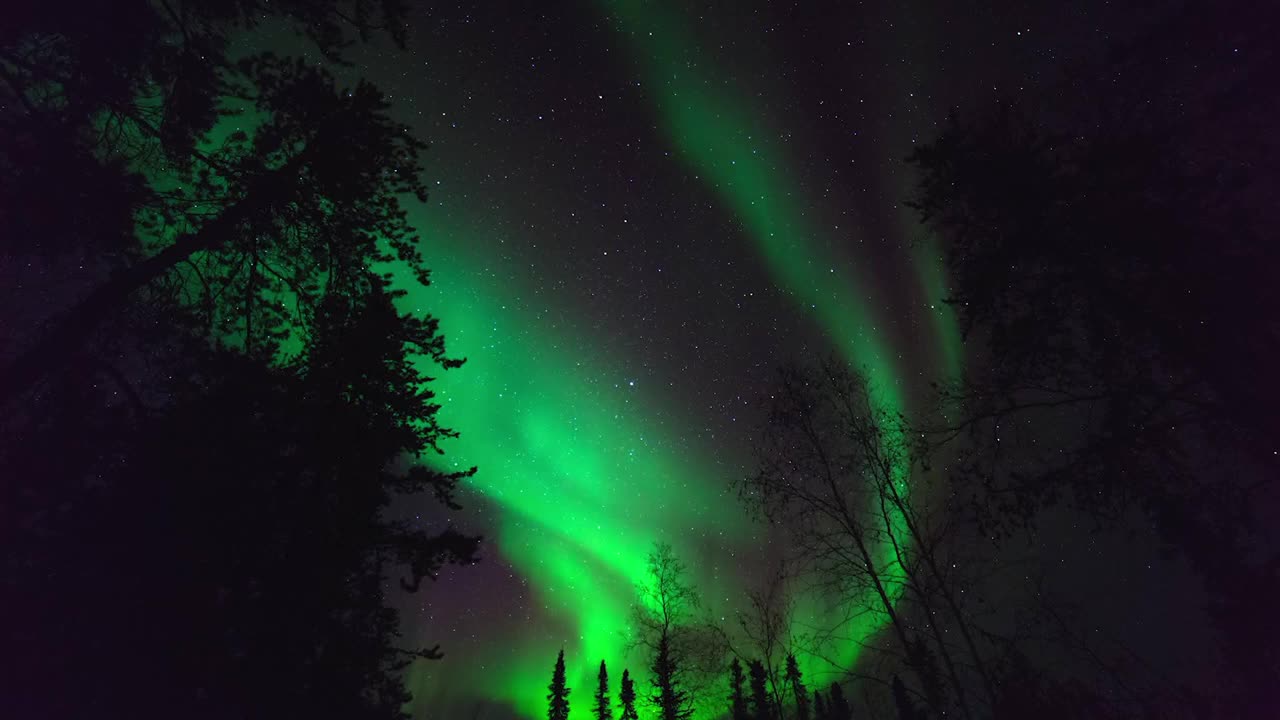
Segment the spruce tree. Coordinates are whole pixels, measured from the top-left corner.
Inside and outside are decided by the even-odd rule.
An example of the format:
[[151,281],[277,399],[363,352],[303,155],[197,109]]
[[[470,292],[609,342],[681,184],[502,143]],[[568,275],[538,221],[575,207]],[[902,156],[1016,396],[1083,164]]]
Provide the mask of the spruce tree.
[[625,669],[620,684],[620,695],[619,695],[621,714],[619,720],[638,720],[638,715],[635,706],[636,695],[635,691],[634,684],[629,674],[629,670]]
[[827,711],[831,720],[849,720],[852,714],[852,710],[844,696],[842,688],[838,683],[833,683],[830,690]]
[[553,672],[552,681],[548,687],[549,693],[547,697],[549,702],[548,713],[548,720],[567,720],[569,715],[569,702],[568,698],[570,691],[566,683],[566,675],[564,661],[564,651],[560,650]]
[[637,587],[638,596],[632,612],[638,628],[638,642],[649,654],[652,691],[648,699],[657,707],[660,720],[685,720],[693,715],[693,688],[706,688],[706,682],[722,672],[723,649],[719,635],[695,618],[700,606],[699,593],[686,581],[686,568],[675,555],[669,544],[657,543],[648,558],[648,579]]
[[773,717],[767,682],[767,673],[762,663],[758,660],[752,660],[749,664],[752,715],[755,720],[772,720]]
[[785,678],[792,691],[796,707],[796,720],[810,720],[810,712],[808,692],[804,684],[800,670],[793,654],[787,654],[785,670]]
[[680,667],[668,637],[663,637],[659,642],[658,648],[651,668],[653,675],[651,682],[654,688],[654,694],[650,697],[659,710],[660,720],[687,720],[692,714],[692,709],[689,704],[688,694],[680,687],[678,679]]
[[612,710],[609,699],[608,690],[608,675],[605,661],[602,660],[599,668],[597,689],[594,698],[595,702],[594,707],[594,716],[596,720],[612,720]]
[[830,720],[830,715],[825,701],[819,690],[815,689],[813,693],[813,704],[816,720]]
[[920,716],[919,712],[908,695],[904,684],[901,680],[899,676],[895,675],[892,681],[892,693],[897,713],[898,720],[920,720]]
[[744,674],[739,660],[735,658],[730,665],[730,714],[731,720],[750,720],[746,697],[744,689]]

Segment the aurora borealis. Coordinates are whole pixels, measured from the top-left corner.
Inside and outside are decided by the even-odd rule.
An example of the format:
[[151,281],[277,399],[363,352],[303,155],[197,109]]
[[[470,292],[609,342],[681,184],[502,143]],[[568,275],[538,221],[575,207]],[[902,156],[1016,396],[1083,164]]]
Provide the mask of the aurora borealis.
[[[929,382],[957,372],[961,353],[939,260],[901,202],[911,187],[899,164],[915,135],[941,122],[943,101],[929,96],[928,79],[884,59],[915,44],[850,26],[851,64],[866,63],[836,88],[778,60],[790,43],[768,35],[777,19],[767,7],[683,10],[676,3],[602,2],[551,8],[515,27],[497,11],[460,10],[428,21],[408,60],[388,48],[356,65],[391,92],[400,112],[432,140],[433,198],[414,212],[433,271],[433,286],[405,297],[405,307],[439,316],[451,354],[469,362],[436,380],[443,421],[462,435],[444,448],[453,467],[479,466],[455,521],[487,536],[481,565],[448,572],[448,591],[406,599],[408,631],[443,646],[449,661],[413,666],[410,687],[423,702],[418,717],[448,717],[487,705],[487,715],[542,716],[550,664],[561,647],[581,704],[600,659],[645,679],[644,662],[628,652],[628,614],[653,541],[669,542],[687,563],[711,613],[728,618],[782,547],[744,513],[730,485],[749,470],[757,401],[779,364],[834,354],[868,375],[888,413],[919,409]],[[866,614],[841,631],[823,661],[801,658],[806,675],[820,682],[851,666],[880,623]],[[796,614],[809,626],[829,626],[841,613],[818,598],[802,598]],[[903,9],[866,14],[859,22],[888,25],[929,16]],[[801,16],[792,29],[841,34]],[[839,71],[817,53],[806,61]]]
[[435,3],[400,0],[15,0],[0,26],[0,588],[4,717],[369,720],[1073,720],[1280,717],[1280,481],[1277,351],[1280,101],[1273,88],[1280,16],[1264,7],[1189,0],[994,3],[563,0],[529,3]]

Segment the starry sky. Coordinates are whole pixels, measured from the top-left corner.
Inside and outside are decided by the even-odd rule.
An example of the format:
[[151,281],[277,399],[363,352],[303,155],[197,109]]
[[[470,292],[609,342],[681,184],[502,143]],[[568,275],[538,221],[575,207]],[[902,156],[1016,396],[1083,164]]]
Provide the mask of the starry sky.
[[[404,298],[406,308],[439,316],[451,353],[469,361],[436,381],[444,422],[461,433],[440,462],[479,470],[462,497],[465,510],[445,518],[428,501],[399,509],[428,527],[449,521],[486,536],[482,564],[447,571],[438,584],[400,600],[410,641],[442,645],[447,659],[411,669],[415,717],[539,717],[545,712],[545,689],[557,651],[563,647],[577,707],[585,708],[598,662],[606,659],[616,680],[625,666],[643,678],[643,659],[628,651],[629,609],[651,544],[668,541],[686,562],[711,614],[728,618],[786,548],[744,512],[730,486],[749,471],[762,398],[780,364],[834,356],[869,375],[886,410],[912,412],[925,406],[929,382],[955,376],[966,364],[937,251],[903,203],[914,181],[901,159],[937,132],[949,108],[979,108],[997,98],[1046,87],[1065,63],[1097,52],[1119,20],[1105,4],[996,3],[982,12],[950,10],[945,3],[697,3],[585,0],[539,3],[513,11],[500,3],[415,8],[407,51],[379,43],[354,49],[349,76],[367,76],[393,97],[396,115],[429,141],[430,201],[412,208],[433,272],[433,286]],[[797,615],[818,624],[840,613],[820,598],[805,598]],[[806,659],[809,677],[833,679],[843,668]],[[840,666],[857,662],[857,642],[830,649]],[[849,634],[864,641],[878,629],[869,622]]]

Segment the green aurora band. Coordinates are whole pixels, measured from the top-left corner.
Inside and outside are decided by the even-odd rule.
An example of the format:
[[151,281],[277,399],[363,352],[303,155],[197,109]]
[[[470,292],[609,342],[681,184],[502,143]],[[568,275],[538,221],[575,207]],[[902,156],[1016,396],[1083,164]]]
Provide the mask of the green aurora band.
[[[501,261],[488,240],[503,234],[498,218],[461,216],[432,203],[410,208],[428,254],[434,284],[424,289],[402,277],[396,285],[411,290],[401,301],[402,310],[437,315],[451,355],[469,359],[462,368],[444,373],[429,367],[445,425],[461,432],[446,444],[444,461],[454,467],[481,466],[467,487],[498,509],[488,520],[487,545],[527,580],[536,618],[548,621],[546,627],[524,627],[479,649],[492,669],[461,679],[428,662],[411,667],[410,688],[424,706],[447,692],[504,703],[532,719],[544,715],[546,686],[555,652],[563,646],[575,707],[582,713],[601,658],[610,664],[614,693],[623,668],[629,668],[643,697],[648,691],[647,661],[629,647],[636,584],[646,580],[646,556],[656,540],[672,543],[713,615],[729,616],[748,589],[734,567],[737,557],[758,555],[761,529],[750,522],[730,490],[731,476],[713,461],[711,451],[683,439],[698,418],[671,411],[682,404],[659,388],[631,386],[618,370],[627,359],[612,356],[605,343],[573,326],[573,308],[550,307],[538,298],[527,268]],[[784,156],[743,99],[684,59],[697,48],[682,18],[662,13],[658,6],[629,0],[606,5],[656,99],[655,113],[676,154],[741,223],[774,277],[849,363],[868,375],[886,412],[902,411],[906,403],[892,348],[879,336],[874,313],[846,276],[854,273],[820,243],[824,236],[806,218]],[[794,621],[806,628],[840,626],[836,645],[824,649],[826,658],[800,657],[804,674],[812,680],[855,665],[860,649],[884,624],[883,613],[854,613],[816,597],[797,598]],[[954,376],[960,357],[953,318],[939,301],[932,321],[948,374]],[[922,244],[915,260],[922,292],[937,301],[946,296],[940,264]],[[883,547],[879,563],[892,569],[892,549]],[[719,716],[719,707],[700,709],[698,719]],[[423,641],[437,640],[428,626]]]
[[[752,110],[728,83],[700,69],[707,66],[686,19],[664,12],[660,4],[629,0],[605,3],[654,99],[661,126],[685,163],[708,182],[713,192],[738,218],[780,287],[787,289],[801,311],[810,315],[849,365],[866,375],[882,411],[892,416],[907,410],[900,376],[892,360],[895,352],[877,331],[876,316],[849,279],[831,269],[841,264],[821,243],[822,235],[807,218],[791,189],[800,187],[782,152],[769,141],[770,134],[759,120],[765,113]],[[824,612],[816,598],[801,598],[796,619],[830,625],[843,617],[855,617],[841,628],[842,640],[829,650],[831,659],[838,667],[851,668],[865,644],[888,618],[882,613],[845,613],[843,608]],[[887,544],[876,549],[878,565],[891,576],[897,563],[893,549]],[[941,270],[920,272],[920,281],[930,295],[942,287]],[[955,348],[945,317],[935,313],[934,328],[944,335],[942,347]],[[802,670],[811,677],[818,668],[816,658],[801,658]],[[896,467],[897,482],[906,484],[909,467]],[[887,588],[894,599],[903,592],[900,583]],[[948,365],[957,366],[956,352],[948,351]],[[870,607],[875,604],[870,596],[856,605]],[[929,265],[927,254],[917,258],[917,265]]]
[[[469,486],[496,507],[490,546],[526,578],[548,628],[527,628],[492,642],[493,669],[473,681],[452,678],[447,690],[505,703],[530,718],[544,715],[546,686],[555,652],[563,646],[576,708],[583,709],[600,659],[609,661],[615,687],[623,667],[629,667],[644,695],[648,687],[646,662],[628,649],[635,584],[646,579],[646,556],[655,539],[670,542],[688,564],[691,578],[716,614],[733,611],[726,598],[743,597],[742,579],[716,570],[717,559],[750,552],[758,534],[727,489],[730,482],[700,448],[684,447],[663,419],[694,421],[662,412],[679,404],[646,388],[632,388],[615,368],[625,366],[591,337],[556,319],[574,314],[528,308],[536,294],[521,270],[487,256],[482,238],[499,234],[494,219],[446,217],[431,205],[416,211],[433,271],[433,285],[404,297],[403,308],[438,315],[452,355],[469,358],[465,367],[439,375],[433,386],[444,409],[442,421],[462,434],[447,444],[447,458],[482,467]],[[895,414],[907,408],[895,351],[877,329],[877,317],[848,275],[858,275],[828,249],[791,189],[800,187],[781,152],[744,100],[686,59],[697,49],[684,21],[652,4],[628,0],[603,7],[614,20],[653,96],[660,126],[680,158],[739,221],[776,280],[847,361],[870,379],[882,410]],[[802,670],[812,679],[855,665],[861,649],[885,624],[884,613],[857,613],[815,597],[801,597],[794,620],[806,628],[839,626],[839,640],[824,650],[825,659],[801,657]],[[941,300],[945,295],[941,265],[924,244],[913,259],[921,289],[933,301],[932,327],[946,373],[953,377],[960,364],[954,322]],[[446,690],[431,666],[415,665],[409,686],[424,703]],[[889,546],[877,548],[879,564],[891,574],[896,561]],[[719,715],[719,707],[700,710],[699,718]],[[859,608],[875,605],[870,597],[852,602]]]
[[[643,658],[630,657],[628,636],[636,584],[646,579],[646,557],[655,539],[669,542],[689,563],[693,579],[707,598],[730,596],[736,591],[702,562],[710,555],[751,547],[752,529],[728,488],[729,478],[655,421],[659,409],[647,405],[654,389],[634,387],[619,376],[616,363],[590,339],[556,326],[549,318],[558,314],[525,310],[533,294],[513,271],[468,254],[469,239],[494,234],[480,223],[455,223],[436,217],[430,205],[416,219],[432,252],[433,284],[403,298],[402,309],[436,313],[452,355],[469,358],[461,369],[437,374],[433,384],[446,424],[462,432],[445,450],[462,467],[475,462],[482,467],[468,485],[498,507],[490,537],[492,548],[529,580],[540,613],[555,621],[550,628],[523,627],[511,636],[493,640],[498,667],[473,683],[452,679],[450,689],[506,703],[531,718],[544,714],[550,657],[564,647],[571,688],[590,688],[600,659],[608,660],[616,683],[623,667],[630,667],[640,687],[647,682]],[[409,686],[426,703],[442,689],[425,676],[434,668],[418,664]]]

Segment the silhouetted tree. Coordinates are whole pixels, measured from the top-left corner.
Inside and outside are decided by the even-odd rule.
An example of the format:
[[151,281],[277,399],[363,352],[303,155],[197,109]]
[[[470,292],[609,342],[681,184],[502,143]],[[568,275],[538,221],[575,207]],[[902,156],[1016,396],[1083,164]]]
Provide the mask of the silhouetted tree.
[[741,638],[741,645],[729,638],[731,649],[739,658],[753,658],[759,661],[764,668],[773,703],[777,708],[783,705],[783,669],[791,640],[791,617],[792,603],[788,588],[788,577],[785,563],[780,563],[768,576],[762,585],[749,591],[745,608],[735,613],[739,631],[736,637]]
[[748,665],[751,707],[753,720],[774,720],[776,716],[776,708],[770,693],[769,682],[766,669],[759,660],[751,660]]
[[730,683],[729,703],[731,720],[751,720],[747,704],[747,699],[744,688],[744,676],[741,664],[735,657],[729,665],[730,673],[729,679]]
[[831,720],[849,720],[852,716],[852,710],[845,697],[842,686],[838,683],[833,683],[830,688],[828,705],[828,714]]
[[895,674],[892,680],[892,693],[898,720],[922,720],[921,714],[909,696],[905,687],[899,676]]
[[[425,464],[451,432],[439,425],[425,367],[454,368],[432,318],[399,313],[386,278],[370,270],[394,258],[411,282],[428,279],[398,197],[423,194],[418,156],[423,144],[388,117],[386,100],[367,82],[344,89],[323,69],[261,53],[232,62],[232,37],[266,22],[309,35],[327,58],[337,59],[350,34],[383,25],[400,38],[404,8],[395,2],[125,2],[18,2],[0,29],[0,254],[5,269],[43,261],[65,292],[5,296],[7,344],[0,379],[0,475],[21,480],[0,486],[0,595],[7,651],[39,659],[6,677],[6,711],[21,717],[110,716],[169,717],[177,706],[190,718],[273,716],[403,718],[405,666],[414,659],[441,657],[438,648],[401,648],[398,613],[386,603],[391,589],[415,590],[448,562],[473,562],[477,544],[448,523],[457,484],[470,472],[437,472]],[[443,507],[410,523],[390,511],[395,498],[426,491]],[[95,603],[75,602],[84,587],[95,587]],[[56,279],[62,269],[82,267],[67,283]]]
[[809,696],[808,691],[804,684],[801,672],[793,654],[788,654],[786,660],[785,681],[791,690],[796,708],[796,716],[798,720],[810,720]]
[[[118,177],[120,207],[102,208],[109,219],[47,228],[68,237],[43,237],[48,254],[85,253],[113,271],[31,327],[19,319],[20,342],[0,376],[0,404],[32,391],[47,374],[75,358],[101,324],[118,317],[134,302],[177,302],[216,339],[238,345],[248,354],[268,358],[280,340],[306,332],[310,312],[325,294],[344,291],[364,267],[392,257],[404,263],[407,277],[427,277],[417,239],[399,205],[401,195],[425,196],[418,155],[425,145],[387,116],[388,101],[368,82],[342,90],[324,69],[260,53],[235,63],[228,58],[228,34],[271,14],[276,4],[245,1],[229,15],[198,4],[177,16],[157,6],[134,1],[118,18],[103,18],[101,8],[35,8],[6,33],[0,54],[9,93],[18,99],[4,115],[34,147],[56,146],[48,161],[74,163],[103,180]],[[339,2],[321,2],[306,10],[294,2],[278,12],[336,52],[342,41]],[[56,222],[56,215],[35,208],[3,215],[42,237],[27,224]],[[252,110],[234,120],[222,106],[224,95],[252,96]],[[21,144],[5,147],[0,166],[26,167]],[[22,172],[51,182],[72,167]],[[400,28],[402,11],[388,2],[389,26]],[[0,189],[25,195],[30,189],[6,182]]]
[[[957,588],[957,574],[938,555],[956,550],[942,543],[948,507],[933,501],[923,458],[904,419],[884,409],[867,380],[830,359],[811,370],[792,367],[781,369],[779,381],[769,393],[768,414],[758,449],[759,471],[739,484],[744,502],[781,526],[794,542],[796,562],[824,591],[850,601],[872,597],[904,655],[910,670],[930,692],[926,697],[938,715],[947,710],[942,680],[952,687],[961,716],[972,717],[963,676],[952,654],[958,644],[977,675],[972,682],[993,698],[986,661]],[[903,614],[915,611],[920,615],[933,647],[926,646]],[[933,660],[939,654],[948,675],[941,676]],[[958,643],[945,639],[953,630]]]
[[693,712],[688,694],[680,685],[678,679],[680,668],[678,661],[672,654],[670,638],[660,638],[651,668],[654,693],[651,700],[658,709],[662,720],[682,720],[691,716]]
[[815,720],[830,720],[830,717],[826,702],[820,691],[815,689],[813,692],[813,704]]
[[[984,536],[1000,539],[1033,523],[1046,509],[1067,507],[1106,527],[1128,524],[1138,509],[1150,518],[1162,543],[1185,554],[1204,578],[1225,644],[1239,646],[1225,655],[1221,714],[1249,716],[1277,706],[1280,629],[1256,603],[1259,587],[1276,588],[1280,555],[1253,552],[1270,525],[1255,512],[1276,502],[1280,464],[1272,440],[1280,429],[1273,407],[1280,383],[1269,362],[1280,342],[1280,328],[1266,316],[1242,311],[1280,304],[1269,240],[1280,220],[1275,203],[1258,201],[1277,192],[1274,174],[1263,171],[1279,157],[1269,121],[1280,109],[1280,100],[1265,89],[1274,19],[1250,8],[1248,22],[1194,4],[1169,7],[1152,24],[1079,73],[1114,81],[1084,84],[1073,75],[1039,97],[1026,97],[952,120],[943,132],[909,157],[922,176],[912,204],[941,244],[950,280],[950,302],[976,358],[962,378],[940,388],[947,416],[926,429],[932,441],[958,457],[950,466],[955,496],[967,498]],[[1215,40],[1231,27],[1233,53],[1221,53]]]
[[564,651],[560,649],[553,671],[552,680],[548,687],[548,720],[567,720],[569,716],[570,706],[568,697],[571,691],[567,686],[564,659]]
[[[388,586],[414,590],[447,562],[472,562],[477,543],[442,524],[408,523],[389,517],[386,510],[394,495],[426,491],[451,506],[456,482],[469,473],[440,473],[401,461],[431,448],[442,431],[430,422],[433,404],[417,366],[405,354],[434,344],[434,329],[403,321],[375,277],[364,299],[333,297],[318,309],[314,331],[300,356],[283,368],[270,368],[232,351],[192,348],[186,357],[202,374],[175,381],[165,405],[135,418],[101,465],[93,461],[97,482],[44,525],[47,535],[16,535],[6,546],[6,582],[19,583],[25,623],[7,635],[16,648],[54,641],[70,643],[57,660],[34,669],[28,693],[13,699],[19,706],[48,708],[45,718],[65,715],[45,693],[50,677],[78,676],[83,663],[99,662],[98,681],[81,690],[102,708],[131,706],[136,717],[152,717],[186,697],[194,718],[252,713],[399,718],[407,697],[399,673],[415,657],[440,657],[436,649],[400,648],[397,613],[384,603]],[[27,431],[38,449],[61,446],[62,421],[51,432]],[[100,589],[99,603],[74,603],[74,588],[88,582]],[[56,463],[27,465],[33,475],[67,481]],[[66,569],[60,574],[36,572],[46,562]]]
[[670,545],[658,543],[648,557],[649,580],[638,587],[639,600],[633,612],[639,632],[636,642],[650,652],[653,693],[650,698],[663,720],[683,720],[693,714],[696,696],[707,689],[723,666],[724,648],[719,634],[713,626],[695,617],[701,603],[696,590],[687,583],[685,566],[675,555]]
[[635,704],[637,697],[634,687],[634,683],[629,674],[629,670],[625,669],[620,684],[619,706],[620,712],[619,720],[638,720],[638,716]]
[[612,710],[608,688],[608,676],[605,662],[602,659],[598,673],[598,682],[594,700],[593,712],[596,720],[612,720]]

